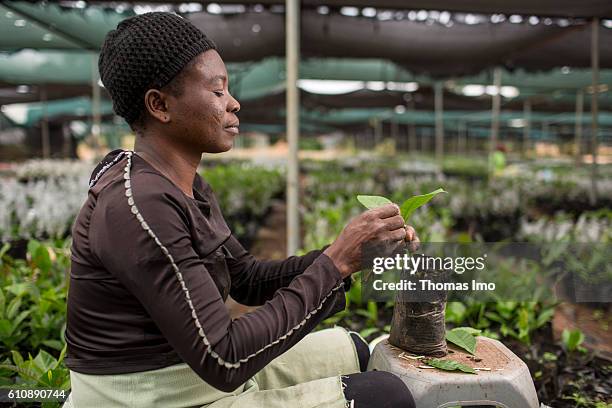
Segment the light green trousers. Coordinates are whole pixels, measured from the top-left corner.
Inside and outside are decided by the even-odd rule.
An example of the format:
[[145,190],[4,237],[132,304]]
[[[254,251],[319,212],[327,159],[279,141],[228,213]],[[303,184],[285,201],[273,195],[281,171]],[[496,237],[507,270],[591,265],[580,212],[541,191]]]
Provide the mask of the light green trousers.
[[120,407],[141,408],[185,408],[189,407],[208,408],[288,408],[313,408],[317,407],[346,408],[341,376],[359,372],[359,363],[355,346],[347,330],[339,326],[309,334],[285,353],[272,361],[258,373],[231,393],[223,392],[206,383],[185,363],[149,371],[116,375],[90,375],[70,371],[72,392],[62,408]]

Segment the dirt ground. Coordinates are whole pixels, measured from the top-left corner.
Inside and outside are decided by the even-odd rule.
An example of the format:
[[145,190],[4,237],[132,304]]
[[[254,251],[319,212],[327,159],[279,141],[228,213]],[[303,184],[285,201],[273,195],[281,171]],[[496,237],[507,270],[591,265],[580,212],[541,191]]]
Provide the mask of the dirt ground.
[[[250,253],[259,259],[271,260],[276,259],[282,259],[285,257],[287,245],[286,230],[286,206],[284,201],[277,200],[272,203],[272,209],[263,226],[259,229]],[[256,307],[250,307],[238,303],[230,297],[226,301],[226,305],[230,313],[231,318],[234,319],[248,312],[256,309]]]

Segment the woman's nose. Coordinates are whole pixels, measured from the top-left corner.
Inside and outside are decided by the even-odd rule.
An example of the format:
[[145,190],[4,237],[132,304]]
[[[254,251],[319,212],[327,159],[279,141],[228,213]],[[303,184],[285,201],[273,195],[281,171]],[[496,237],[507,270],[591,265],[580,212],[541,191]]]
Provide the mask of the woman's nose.
[[238,113],[241,107],[239,102],[230,94],[230,101],[228,105],[229,111],[233,113]]

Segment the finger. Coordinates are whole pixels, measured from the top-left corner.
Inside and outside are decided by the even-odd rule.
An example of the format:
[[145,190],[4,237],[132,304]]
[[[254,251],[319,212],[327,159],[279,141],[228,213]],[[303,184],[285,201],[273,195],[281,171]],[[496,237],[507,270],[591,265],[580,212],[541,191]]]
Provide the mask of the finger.
[[375,216],[381,219],[385,219],[400,214],[400,210],[398,205],[393,203],[389,204],[387,204],[380,207],[374,208],[376,209],[371,210]]
[[407,225],[405,226],[406,230],[406,240],[408,241],[412,241],[414,240],[416,236],[416,232],[414,228],[411,226]]
[[403,227],[401,228],[390,231],[388,231],[384,234],[382,234],[382,239],[390,241],[404,241],[405,239],[405,230]]
[[416,252],[420,247],[420,239],[417,237],[419,236],[415,236],[414,240],[412,240],[409,244],[409,250],[412,252]]
[[404,222],[403,218],[399,215],[398,215],[391,217],[387,218],[382,221],[386,230],[393,231],[397,229],[405,227],[404,226]]

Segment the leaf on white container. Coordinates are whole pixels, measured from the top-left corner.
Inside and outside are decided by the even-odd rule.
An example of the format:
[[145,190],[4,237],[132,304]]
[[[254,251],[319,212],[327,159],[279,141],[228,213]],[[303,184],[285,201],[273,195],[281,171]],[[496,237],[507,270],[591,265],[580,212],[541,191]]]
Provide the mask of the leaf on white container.
[[470,353],[474,355],[476,350],[476,339],[472,333],[464,328],[456,328],[446,332],[446,340],[460,347]]
[[477,374],[477,372],[472,368],[468,366],[453,360],[432,359],[427,360],[426,359],[425,363],[433,367],[447,371],[461,371],[466,373]]

